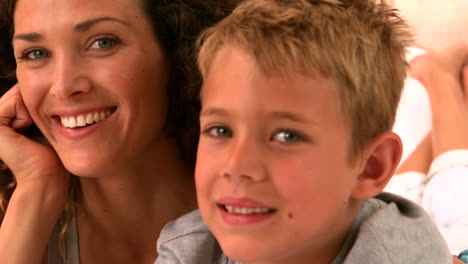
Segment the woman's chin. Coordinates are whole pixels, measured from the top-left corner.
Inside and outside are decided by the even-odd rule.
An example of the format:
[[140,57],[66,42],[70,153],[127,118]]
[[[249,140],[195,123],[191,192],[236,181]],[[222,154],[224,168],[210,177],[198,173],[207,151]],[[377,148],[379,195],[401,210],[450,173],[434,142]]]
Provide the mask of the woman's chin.
[[67,153],[66,157],[60,157],[63,163],[65,168],[72,174],[80,177],[93,178],[99,177],[107,171],[111,170],[110,166],[114,165],[116,164],[110,161],[106,161],[99,157],[92,155],[80,154],[82,155],[70,155],[71,153]]

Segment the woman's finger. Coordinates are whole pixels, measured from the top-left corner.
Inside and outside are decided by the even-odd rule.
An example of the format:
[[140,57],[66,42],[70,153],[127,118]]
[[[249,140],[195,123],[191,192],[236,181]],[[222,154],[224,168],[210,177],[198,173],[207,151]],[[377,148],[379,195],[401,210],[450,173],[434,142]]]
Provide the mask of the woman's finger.
[[20,92],[17,85],[9,90],[5,95],[0,98],[0,126],[8,126],[16,130],[24,128],[29,126],[33,123],[30,115],[24,103]]
[[7,164],[11,168],[19,168],[24,160],[24,154],[18,151],[24,149],[24,146],[27,146],[31,144],[31,140],[16,132],[15,130],[27,127],[32,124],[32,120],[25,106],[21,95],[17,85],[6,92],[0,99],[0,159]]

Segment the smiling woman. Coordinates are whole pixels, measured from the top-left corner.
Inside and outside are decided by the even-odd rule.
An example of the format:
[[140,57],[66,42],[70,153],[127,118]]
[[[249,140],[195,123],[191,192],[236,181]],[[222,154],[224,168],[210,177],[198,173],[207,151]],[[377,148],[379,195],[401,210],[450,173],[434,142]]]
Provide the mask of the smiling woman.
[[236,1],[143,0],[139,1],[119,0],[89,1],[85,0],[9,0],[0,2],[0,90],[0,158],[4,163],[0,176],[0,263],[60,263],[66,259],[70,263],[149,263],[156,258],[155,246],[157,235],[166,222],[194,208],[195,200],[192,175],[197,132],[199,74],[196,69],[194,41],[201,30],[213,24],[230,12]]

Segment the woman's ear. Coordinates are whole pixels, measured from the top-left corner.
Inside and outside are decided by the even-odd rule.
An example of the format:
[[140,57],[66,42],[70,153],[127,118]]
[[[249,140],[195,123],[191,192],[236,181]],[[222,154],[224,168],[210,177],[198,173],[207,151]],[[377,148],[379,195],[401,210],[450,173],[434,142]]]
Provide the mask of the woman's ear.
[[402,144],[398,135],[392,132],[386,132],[374,138],[363,151],[362,160],[362,168],[352,194],[353,198],[361,200],[373,197],[380,193],[384,188],[393,175],[399,163],[402,153]]

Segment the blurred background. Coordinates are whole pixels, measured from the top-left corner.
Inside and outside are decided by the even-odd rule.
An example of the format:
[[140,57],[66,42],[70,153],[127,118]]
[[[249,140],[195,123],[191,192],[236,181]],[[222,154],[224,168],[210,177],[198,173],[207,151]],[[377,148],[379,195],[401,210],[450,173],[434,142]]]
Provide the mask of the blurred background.
[[451,43],[462,41],[468,44],[468,0],[394,0],[390,2],[398,9],[401,10],[403,15],[416,30],[416,37],[417,45],[427,49],[436,50],[442,50]]

